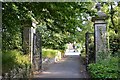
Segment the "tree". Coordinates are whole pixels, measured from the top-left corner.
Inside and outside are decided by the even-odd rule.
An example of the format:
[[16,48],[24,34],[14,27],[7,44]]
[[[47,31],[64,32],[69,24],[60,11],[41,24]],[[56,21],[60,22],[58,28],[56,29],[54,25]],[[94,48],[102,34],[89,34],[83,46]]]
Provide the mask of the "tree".
[[109,43],[108,43],[111,50],[113,50],[113,53],[118,51],[118,50],[120,47],[119,43],[120,45],[120,38],[119,40],[120,35],[119,37],[120,32],[119,34],[120,28],[119,20],[120,18],[119,14],[120,12],[120,8],[119,4],[120,2],[111,2],[109,3],[103,3],[103,11],[106,12],[107,16],[108,14],[108,23],[107,21],[108,28],[108,32],[109,36],[108,34],[110,41],[109,39]]
[[[43,38],[45,38],[48,43],[51,43],[51,39],[52,41],[54,46],[56,45],[60,45],[64,44],[70,40],[68,39],[74,39],[71,41],[75,40],[79,41],[81,39],[85,40],[83,38],[84,35],[83,35],[87,30],[85,29],[89,28],[84,26],[87,26],[83,24],[84,17],[85,18],[87,19],[88,16],[90,16],[94,15],[94,10],[90,10],[94,4],[90,2],[86,3],[85,2],[79,3],[75,2],[71,3],[44,3],[39,3],[37,2],[33,3],[29,2],[25,3],[15,3],[11,2],[13,3],[3,3],[3,40],[3,49],[12,49],[17,48],[18,50],[19,46],[21,50],[22,42],[22,28],[21,21],[25,19],[30,19],[35,18],[39,23],[39,27],[43,27],[43,25],[46,26],[46,29],[42,29],[45,30],[47,30]],[[78,31],[78,27],[79,28],[83,31],[82,32]],[[47,43],[45,44],[42,45],[44,46],[48,46]],[[54,35],[60,35],[59,38]],[[49,37],[45,35],[51,35],[48,40],[48,38]],[[55,39],[57,39],[58,38],[57,42]],[[43,42],[46,40],[42,39],[44,40]],[[46,31],[42,31],[44,32]],[[62,37],[64,36],[64,38]],[[11,11],[13,12],[10,12]],[[63,33],[63,36],[62,35]],[[55,43],[57,44],[54,44]]]

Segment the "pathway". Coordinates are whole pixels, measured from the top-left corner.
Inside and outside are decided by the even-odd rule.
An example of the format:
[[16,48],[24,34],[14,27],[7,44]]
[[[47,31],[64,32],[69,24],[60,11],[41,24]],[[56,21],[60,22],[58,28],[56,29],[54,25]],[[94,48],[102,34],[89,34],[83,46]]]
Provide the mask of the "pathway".
[[81,59],[79,56],[79,53],[77,52],[73,52],[72,50],[70,51],[65,53],[66,57],[61,60],[60,62],[53,64],[50,65],[48,70],[44,71],[40,74],[35,76],[37,78],[88,78],[87,72],[85,70],[85,66],[82,64]]

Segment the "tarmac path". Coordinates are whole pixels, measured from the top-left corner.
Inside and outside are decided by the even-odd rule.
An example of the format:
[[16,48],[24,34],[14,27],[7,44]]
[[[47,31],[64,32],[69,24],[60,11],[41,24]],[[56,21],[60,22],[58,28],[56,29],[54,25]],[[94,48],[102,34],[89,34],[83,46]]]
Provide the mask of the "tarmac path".
[[78,52],[74,52],[72,49],[71,51],[69,51],[65,53],[66,57],[61,60],[61,61],[57,63],[51,64],[50,65],[48,70],[44,71],[40,74],[39,75],[35,75],[35,78],[89,78],[89,77],[85,69],[85,64],[84,66]]

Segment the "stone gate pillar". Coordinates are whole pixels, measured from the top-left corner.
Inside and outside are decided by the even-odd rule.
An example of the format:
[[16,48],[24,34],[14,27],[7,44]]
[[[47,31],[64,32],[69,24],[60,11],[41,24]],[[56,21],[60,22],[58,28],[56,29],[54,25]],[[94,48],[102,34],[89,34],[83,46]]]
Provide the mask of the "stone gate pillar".
[[32,21],[30,20],[24,20],[22,24],[23,24],[23,50],[25,54],[30,54],[31,58],[30,59],[32,60],[30,60],[32,64],[32,62],[33,48],[33,33],[35,33],[35,30],[32,24]]
[[24,20],[22,21],[23,31],[23,50],[25,54],[29,54],[30,56],[30,61],[32,65],[33,63],[33,44],[34,46],[33,41],[33,36],[36,32],[36,23],[34,21],[30,20]]
[[23,48],[24,54],[30,54],[31,50],[30,49],[31,44],[30,43],[31,31],[32,23],[31,25],[32,21],[30,20],[24,20],[22,21],[23,33]]
[[99,62],[98,61],[105,58],[106,54],[106,42],[107,44],[106,39],[106,32],[107,34],[106,27],[106,22],[105,21],[107,17],[105,13],[104,13],[100,10],[101,8],[101,4],[99,3],[96,5],[97,11],[98,9],[97,16],[93,17],[92,20],[94,23],[94,34],[95,44],[94,42],[95,46],[95,62]]

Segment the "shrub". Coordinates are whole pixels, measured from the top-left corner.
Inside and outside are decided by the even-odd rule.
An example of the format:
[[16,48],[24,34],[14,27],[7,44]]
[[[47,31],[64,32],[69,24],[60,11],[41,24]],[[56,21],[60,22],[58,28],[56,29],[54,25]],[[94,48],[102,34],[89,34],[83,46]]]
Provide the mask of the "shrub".
[[85,48],[82,48],[81,52],[81,56],[85,58],[86,57],[86,53]]
[[118,68],[118,62],[119,58],[117,57],[112,57],[108,59],[107,59],[95,64],[93,63],[88,65],[88,71],[89,71],[92,78],[118,78],[118,73],[120,73],[120,70]]
[[47,57],[48,58],[52,58],[56,56],[58,52],[58,50],[48,49],[42,49],[42,56],[43,58]]
[[3,51],[2,54],[2,67],[3,73],[7,72],[17,67],[23,67],[27,65],[30,65],[30,63],[28,55],[22,55],[22,52],[15,50],[10,50],[8,51]]

